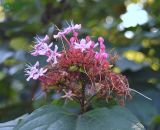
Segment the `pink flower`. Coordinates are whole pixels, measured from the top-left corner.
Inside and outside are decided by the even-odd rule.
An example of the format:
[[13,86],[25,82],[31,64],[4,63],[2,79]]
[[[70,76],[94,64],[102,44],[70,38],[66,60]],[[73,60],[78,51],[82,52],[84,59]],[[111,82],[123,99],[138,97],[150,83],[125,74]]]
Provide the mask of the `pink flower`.
[[100,44],[100,52],[103,52],[101,53],[105,52],[105,50],[104,39],[101,37],[99,37],[98,40]]
[[25,69],[26,74],[24,74],[30,76],[27,78],[27,82],[28,81],[32,78],[35,80],[44,75],[44,73],[48,70],[46,69],[41,68],[39,69],[38,70],[39,64],[38,60],[34,66],[32,66],[28,65],[28,68]]
[[108,53],[105,52],[105,50],[104,39],[101,37],[99,37],[98,40],[100,44],[100,52],[98,52],[100,53],[96,52],[95,57],[96,59],[102,61],[107,59],[108,57]]
[[74,26],[73,22],[70,26],[59,32],[57,33],[59,34],[52,36],[55,38],[62,38],[65,34],[69,34],[71,32],[75,32],[73,31],[81,29],[81,24],[75,24]]
[[35,37],[36,41],[37,44],[38,42],[38,44],[42,42],[45,43],[43,42],[48,42],[49,38],[49,36],[47,34],[45,37],[41,39],[42,38],[38,38],[40,37],[38,36]]
[[76,38],[75,37],[71,37],[70,40],[71,44],[74,44],[76,42]]
[[47,52],[50,51],[50,47],[54,44],[51,43],[49,46],[46,42],[50,39],[49,38],[47,34],[43,39],[40,39],[38,36],[34,39],[38,40],[35,42],[37,43],[33,48],[33,52],[32,50],[31,55],[35,56],[42,55],[46,55]]
[[90,47],[91,49],[95,48],[100,44],[96,43],[95,45],[95,42],[91,40],[90,36],[86,36],[86,41],[88,42],[92,42],[91,46]]
[[91,41],[90,35],[89,37],[87,34],[86,39],[87,42]]
[[73,29],[77,30],[81,29],[81,24],[77,24],[73,26]]
[[58,32],[58,34],[53,36],[55,39],[60,38],[66,33],[64,32]]
[[50,53],[48,53],[48,57],[47,62],[49,62],[53,61],[53,64],[59,63],[57,61],[57,57],[60,57],[62,55],[56,51],[58,51],[58,46],[56,44],[55,47],[54,51],[50,51]]
[[101,61],[102,60],[106,60],[108,57],[108,53],[102,52],[98,52],[100,53],[96,52],[95,57],[96,59]]
[[63,91],[65,92],[65,95],[61,97],[63,98],[70,99],[68,100],[73,100],[73,96],[75,96],[75,93],[74,95],[70,89],[67,93],[64,89]]
[[31,53],[31,55],[35,56],[42,55],[46,55],[48,51],[49,52],[51,49],[50,48],[53,44],[52,42],[49,46],[47,43],[40,42],[42,43],[37,44],[33,47],[34,49]]
[[74,47],[76,49],[80,49],[82,52],[85,51],[85,50],[90,48],[92,44],[92,42],[90,41],[88,42],[84,39],[83,39],[79,42],[81,43],[73,43],[75,44]]
[[74,26],[73,22],[69,27],[65,28],[63,32],[66,34],[67,34],[73,31],[73,33],[76,29],[77,30],[81,29],[81,24],[75,24]]

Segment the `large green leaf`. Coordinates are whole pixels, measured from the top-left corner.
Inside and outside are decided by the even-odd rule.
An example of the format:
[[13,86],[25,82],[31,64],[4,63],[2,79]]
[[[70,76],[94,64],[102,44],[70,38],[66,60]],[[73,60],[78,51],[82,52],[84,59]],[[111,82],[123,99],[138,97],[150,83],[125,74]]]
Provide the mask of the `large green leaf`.
[[80,115],[81,114],[70,113],[63,109],[59,107],[51,105],[49,105],[38,109],[32,113],[25,119],[20,122],[15,128],[14,130],[144,130],[144,128],[134,115],[130,113],[127,109],[117,106],[111,109],[105,108],[101,108],[89,111],[84,114]]
[[131,102],[127,102],[126,106],[130,111],[134,113],[139,120],[144,124],[148,126],[152,123],[151,122],[154,118],[156,116],[159,114],[159,102],[160,94],[158,90],[152,88],[148,91],[143,91],[143,95],[144,94],[151,98],[152,100],[153,101],[148,100],[141,96],[136,94]]
[[28,114],[26,114],[22,116],[17,118],[17,119],[12,120],[4,123],[0,123],[0,130],[13,130],[15,125],[20,121],[28,116]]

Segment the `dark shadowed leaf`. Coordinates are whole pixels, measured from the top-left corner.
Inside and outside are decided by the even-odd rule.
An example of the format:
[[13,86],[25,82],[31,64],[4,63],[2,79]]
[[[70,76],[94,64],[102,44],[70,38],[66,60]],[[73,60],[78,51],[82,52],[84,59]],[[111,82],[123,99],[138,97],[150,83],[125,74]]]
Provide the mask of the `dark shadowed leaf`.
[[153,98],[150,96],[148,97],[152,98],[152,101],[145,99],[145,98],[138,95],[136,95],[131,102],[127,103],[126,107],[127,105],[127,109],[128,108],[133,112],[140,121],[146,125],[149,125],[153,118],[155,116],[159,113],[158,112],[155,106]]
[[140,130],[144,130],[143,126],[132,113],[130,113],[127,109],[117,106],[111,109],[105,108],[101,108],[90,111],[82,115],[78,115],[74,113],[70,113],[63,109],[59,107],[51,106],[53,105],[49,105],[40,108],[35,111],[29,115],[26,119],[22,120],[15,128],[14,130],[33,130],[31,129],[38,130],[136,130],[136,129]]

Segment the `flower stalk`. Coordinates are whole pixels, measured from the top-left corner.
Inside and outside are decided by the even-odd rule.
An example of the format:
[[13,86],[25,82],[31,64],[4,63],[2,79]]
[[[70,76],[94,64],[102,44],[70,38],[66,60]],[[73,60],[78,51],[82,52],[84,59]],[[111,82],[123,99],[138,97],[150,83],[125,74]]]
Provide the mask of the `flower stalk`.
[[85,85],[82,85],[82,94],[81,107],[81,111],[82,115],[86,110],[85,101]]

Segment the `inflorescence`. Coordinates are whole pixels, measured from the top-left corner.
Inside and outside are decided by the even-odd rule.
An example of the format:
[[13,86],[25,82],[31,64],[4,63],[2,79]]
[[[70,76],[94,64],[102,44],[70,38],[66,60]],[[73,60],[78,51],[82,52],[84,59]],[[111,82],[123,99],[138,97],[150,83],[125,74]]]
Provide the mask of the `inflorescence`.
[[58,46],[55,44],[54,49],[50,49],[53,47],[53,43],[49,43],[49,36],[47,35],[43,38],[36,37],[36,43],[33,48],[33,51],[31,51],[31,55],[36,56],[45,56],[47,64],[45,67],[41,68],[40,69],[38,60],[35,65],[31,66],[31,65],[27,67],[25,71],[28,76],[27,81],[31,79],[38,80],[41,82],[42,87],[45,92],[47,92],[53,89],[58,93],[61,93],[63,98],[71,100],[75,100],[79,102],[83,108],[83,111],[85,111],[85,106],[93,96],[97,96],[99,98],[103,98],[107,100],[113,98],[117,99],[121,104],[127,97],[131,97],[130,92],[128,81],[126,77],[120,74],[113,72],[110,59],[114,56],[106,52],[106,48],[104,43],[104,39],[100,36],[96,42],[92,40],[90,36],[85,36],[87,37],[79,39],[79,35],[78,30],[82,29],[80,24],[73,24],[63,30],[59,30],[58,34],[53,36],[56,39],[60,39],[63,45],[63,49],[60,51],[58,51]]

